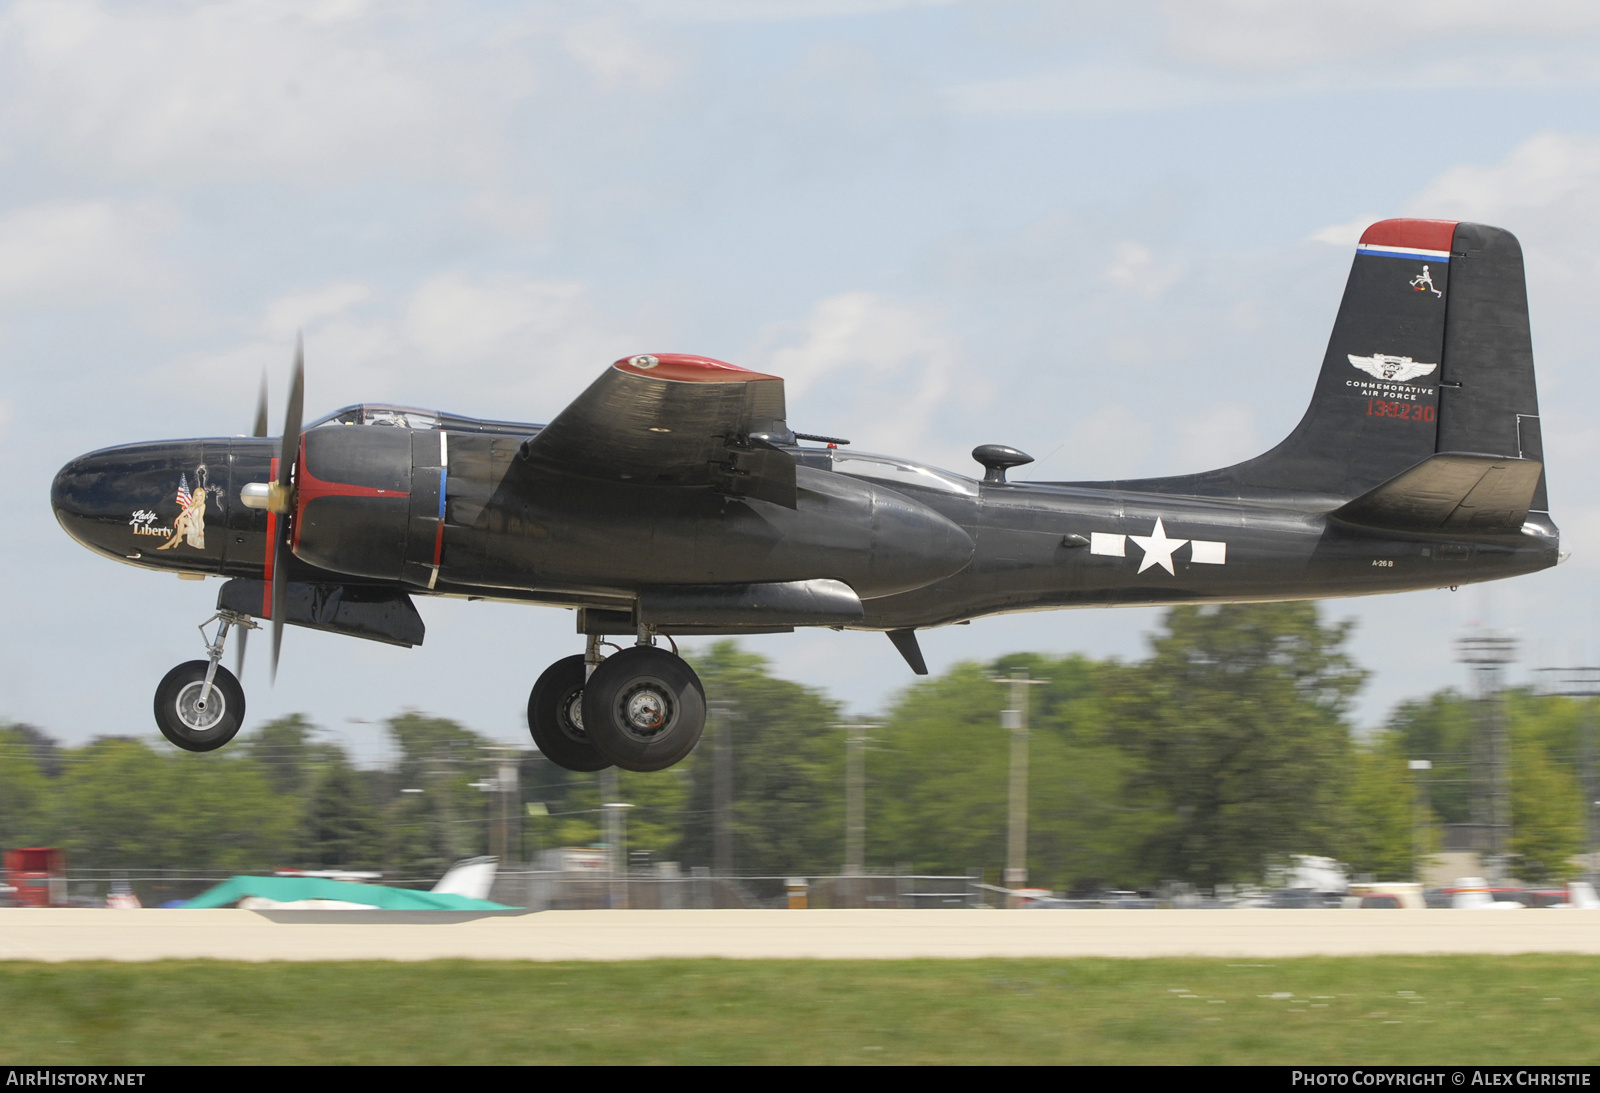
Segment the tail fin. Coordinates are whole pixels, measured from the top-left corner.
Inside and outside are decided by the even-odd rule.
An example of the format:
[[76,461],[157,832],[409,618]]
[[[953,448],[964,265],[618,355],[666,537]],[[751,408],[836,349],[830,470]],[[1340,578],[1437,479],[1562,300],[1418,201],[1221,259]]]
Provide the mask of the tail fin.
[[[1291,490],[1351,499],[1371,491],[1439,452],[1464,452],[1543,461],[1521,249],[1515,237],[1505,230],[1469,223],[1404,219],[1376,222],[1361,237],[1311,405],[1289,438],[1260,457],[1202,478],[1218,486],[1227,479],[1242,490]],[[1549,509],[1542,473],[1530,507],[1539,512]]]

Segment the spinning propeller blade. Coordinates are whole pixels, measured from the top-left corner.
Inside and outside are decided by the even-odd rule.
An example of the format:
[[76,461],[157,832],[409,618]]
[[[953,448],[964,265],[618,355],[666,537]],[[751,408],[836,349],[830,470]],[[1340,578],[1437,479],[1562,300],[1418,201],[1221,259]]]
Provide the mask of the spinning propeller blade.
[[[250,435],[254,437],[267,437],[268,421],[268,393],[266,372],[263,370],[252,431]],[[236,642],[236,675],[242,677],[248,636],[248,630],[240,628]]]
[[267,377],[265,371],[263,371],[252,434],[253,437],[264,437],[268,435],[268,404]]
[[[283,496],[290,497],[289,488],[293,479],[294,463],[299,455],[302,417],[304,377],[303,342],[297,335],[296,354],[284,429],[280,443],[279,478],[278,485]],[[279,534],[275,545],[272,590],[272,676],[274,683],[280,655],[286,601],[288,545],[290,541],[290,521],[294,508],[291,498],[288,510],[279,522]]]

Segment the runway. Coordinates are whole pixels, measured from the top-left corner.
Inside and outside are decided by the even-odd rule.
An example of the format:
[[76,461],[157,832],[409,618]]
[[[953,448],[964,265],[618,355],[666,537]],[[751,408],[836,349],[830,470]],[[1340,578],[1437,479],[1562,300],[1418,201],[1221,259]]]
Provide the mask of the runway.
[[248,961],[415,960],[448,959],[563,961],[677,958],[884,960],[1052,957],[1224,957],[1245,959],[1382,954],[1600,953],[1600,911],[1318,910],[817,910],[563,911],[479,917],[423,912],[257,912],[233,910],[0,909],[0,961],[215,959]]

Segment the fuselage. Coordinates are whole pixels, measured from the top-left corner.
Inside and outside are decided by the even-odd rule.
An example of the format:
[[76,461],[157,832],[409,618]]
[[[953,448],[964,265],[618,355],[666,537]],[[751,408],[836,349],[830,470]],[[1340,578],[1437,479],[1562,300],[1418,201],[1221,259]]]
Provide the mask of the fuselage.
[[[344,585],[397,587],[414,594],[498,598],[598,609],[627,609],[646,588],[832,579],[848,584],[862,600],[861,628],[891,630],[948,624],[999,612],[1067,607],[1313,598],[1452,586],[1537,571],[1557,563],[1559,534],[1547,514],[1534,512],[1517,533],[1400,533],[1363,528],[1328,515],[1347,499],[1285,492],[1267,496],[1211,496],[1185,491],[1173,479],[1099,483],[985,482],[903,460],[828,447],[796,448],[796,508],[699,489],[605,483],[539,468],[518,457],[522,445],[540,426],[413,413],[390,424],[325,424],[348,451],[400,450],[389,488],[351,487],[301,513],[291,580]],[[57,474],[51,500],[62,526],[84,546],[128,564],[196,576],[269,578],[272,514],[240,503],[242,488],[274,477],[278,439],[221,438],[126,445],[81,456]],[[367,506],[362,542],[330,516],[333,503]],[[405,461],[410,450],[430,453],[441,452],[425,469]],[[417,512],[440,517],[418,532]],[[756,617],[727,631],[763,625]]]

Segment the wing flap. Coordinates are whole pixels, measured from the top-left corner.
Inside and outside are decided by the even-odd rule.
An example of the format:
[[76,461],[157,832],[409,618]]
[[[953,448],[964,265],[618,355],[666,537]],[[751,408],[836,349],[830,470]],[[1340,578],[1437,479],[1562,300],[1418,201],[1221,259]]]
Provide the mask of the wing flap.
[[703,487],[795,507],[794,459],[789,453],[768,447],[751,434],[786,434],[783,380],[706,358],[677,355],[640,355],[618,361],[522,448],[525,458],[581,476],[662,486]]
[[1330,513],[1334,518],[1371,527],[1426,531],[1516,531],[1526,519],[1542,470],[1542,461],[1471,453],[1438,453]]

